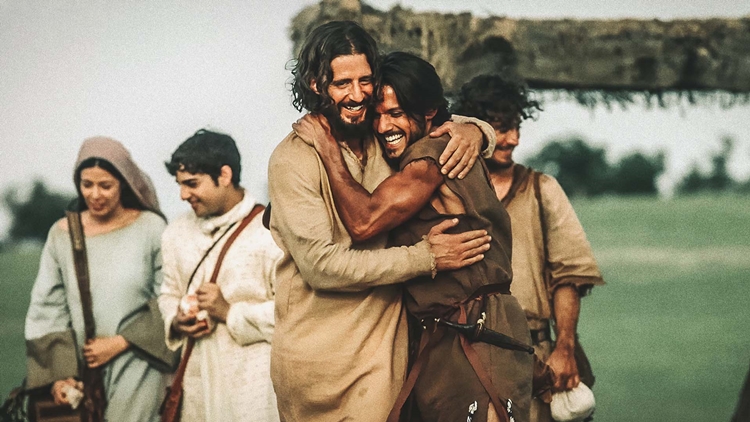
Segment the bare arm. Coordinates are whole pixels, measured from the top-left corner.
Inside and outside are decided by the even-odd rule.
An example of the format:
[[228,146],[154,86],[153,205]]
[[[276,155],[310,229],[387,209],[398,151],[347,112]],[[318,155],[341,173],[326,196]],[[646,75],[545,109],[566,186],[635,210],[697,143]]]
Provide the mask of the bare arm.
[[348,232],[355,242],[360,242],[392,229],[409,219],[427,204],[433,193],[443,182],[443,177],[436,163],[430,160],[418,160],[410,163],[401,171],[394,174],[386,179],[371,193],[359,184],[351,175],[343,160],[340,147],[331,134],[327,121],[322,117],[307,115],[300,123],[308,125],[307,130],[315,134],[314,146],[318,152],[325,167],[335,200],[336,208]]
[[387,178],[371,193],[355,181],[346,167],[339,146],[328,132],[321,142],[316,142],[316,147],[326,168],[333,193],[336,200],[336,207],[344,225],[355,242],[360,242],[392,229],[409,219],[427,204],[434,192],[444,181],[437,164],[428,160],[420,160],[410,163],[401,171]]
[[580,298],[576,286],[565,285],[556,289],[553,295],[556,335],[556,345],[547,362],[555,374],[554,391],[561,391],[569,390],[579,385],[580,379],[574,355],[576,332],[580,308]]
[[337,230],[321,190],[322,179],[325,175],[311,142],[295,135],[285,140],[276,148],[269,161],[269,196],[274,205],[270,218],[270,228],[276,242],[290,254],[303,279],[314,290],[341,291],[359,291],[381,285],[399,283],[418,276],[429,275],[434,268],[439,271],[460,268],[482,259],[481,253],[489,248],[489,237],[484,229],[457,234],[444,234],[445,230],[455,225],[457,221],[448,220],[433,227],[427,239],[412,246],[370,250],[351,248],[347,239],[335,239]]

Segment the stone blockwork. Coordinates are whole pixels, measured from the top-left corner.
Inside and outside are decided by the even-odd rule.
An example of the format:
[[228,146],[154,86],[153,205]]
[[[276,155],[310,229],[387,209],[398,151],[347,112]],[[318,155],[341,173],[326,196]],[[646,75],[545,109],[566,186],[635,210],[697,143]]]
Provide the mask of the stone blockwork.
[[308,32],[326,21],[344,19],[357,21],[374,36],[383,52],[399,50],[415,53],[433,63],[441,76],[449,93],[478,74],[515,71],[524,76],[532,88],[542,89],[663,92],[676,91],[721,91],[746,95],[750,92],[750,18],[664,21],[654,20],[518,20],[501,17],[477,18],[468,13],[460,14],[418,13],[397,6],[386,12],[377,10],[357,0],[324,0],[301,11],[292,21],[291,35],[296,53]]

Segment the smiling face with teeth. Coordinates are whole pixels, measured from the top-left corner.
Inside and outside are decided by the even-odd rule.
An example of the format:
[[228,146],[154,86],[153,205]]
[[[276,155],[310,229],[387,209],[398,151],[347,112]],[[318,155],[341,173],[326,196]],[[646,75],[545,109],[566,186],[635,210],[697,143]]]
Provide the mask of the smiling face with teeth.
[[[359,133],[366,134],[369,129],[369,123],[366,119],[367,110],[370,103],[373,91],[373,79],[371,67],[365,54],[349,54],[335,57],[330,63],[332,78],[327,90],[328,97],[332,100],[333,104],[322,112],[329,120],[333,127],[344,134],[351,133]],[[310,82],[312,89],[317,93],[317,85],[314,80]]]
[[384,85],[381,89],[382,101],[379,100],[375,107],[374,128],[377,137],[382,144],[388,157],[392,159],[398,159],[406,149],[409,144],[424,137],[431,126],[431,121],[435,114],[434,110],[428,114],[423,124],[408,116],[399,104],[396,94],[392,86]]

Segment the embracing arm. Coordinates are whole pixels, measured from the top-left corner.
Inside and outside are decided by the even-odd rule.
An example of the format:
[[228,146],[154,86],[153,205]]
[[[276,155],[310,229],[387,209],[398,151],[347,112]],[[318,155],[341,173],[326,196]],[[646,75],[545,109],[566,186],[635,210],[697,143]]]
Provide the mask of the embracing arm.
[[385,179],[371,194],[353,179],[342,158],[339,146],[329,133],[320,143],[316,142],[316,146],[327,171],[337,210],[345,227],[354,241],[359,242],[369,239],[376,235],[389,231],[409,219],[426,205],[435,191],[443,182],[443,177],[435,162],[431,160],[416,160],[405,166],[403,170]]
[[451,119],[432,131],[429,136],[436,138],[446,134],[450,135],[450,141],[439,158],[439,163],[443,166],[441,172],[451,179],[458,178],[463,179],[468,173],[480,155],[485,158],[492,157],[496,144],[496,135],[492,126],[488,123],[478,119],[454,114]]
[[423,241],[414,246],[373,250],[359,250],[351,248],[347,238],[339,232],[335,216],[323,195],[324,172],[312,145],[293,135],[282,142],[273,153],[269,162],[268,181],[269,195],[273,208],[270,225],[274,238],[291,256],[303,279],[315,290],[358,291],[381,285],[399,283],[418,276],[430,274],[433,263],[428,243]]

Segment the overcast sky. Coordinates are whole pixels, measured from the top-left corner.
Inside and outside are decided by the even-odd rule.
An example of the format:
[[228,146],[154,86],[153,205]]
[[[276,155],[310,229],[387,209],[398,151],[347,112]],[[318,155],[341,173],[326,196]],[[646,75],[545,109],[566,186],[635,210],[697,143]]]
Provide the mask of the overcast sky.
[[[122,141],[155,182],[165,212],[170,217],[190,208],[179,202],[178,189],[161,164],[181,142],[202,126],[226,132],[236,138],[243,156],[243,183],[261,200],[265,200],[267,159],[275,146],[287,133],[299,114],[291,106],[286,65],[291,58],[288,23],[301,8],[315,1],[276,1],[14,0],[0,0],[0,191],[27,184],[39,176],[55,189],[73,191],[71,172],[81,140],[92,135],[107,135]],[[707,162],[707,155],[719,148],[721,136],[732,136],[738,141],[737,159],[731,164],[736,176],[747,177],[750,154],[750,105],[723,110],[716,105],[684,106],[664,110],[633,106],[626,111],[598,108],[592,111],[569,102],[548,102],[538,121],[524,125],[518,157],[534,153],[546,139],[576,133],[593,142],[607,146],[613,159],[635,148],[649,152],[664,148],[669,158],[665,186],[678,179],[694,161]],[[750,16],[749,0],[650,0],[628,1],[594,0],[404,1],[373,0],[368,3],[383,11],[398,3],[417,10],[469,11],[478,16],[503,15],[515,18],[654,18],[665,19]],[[8,222],[0,217],[0,238]]]

